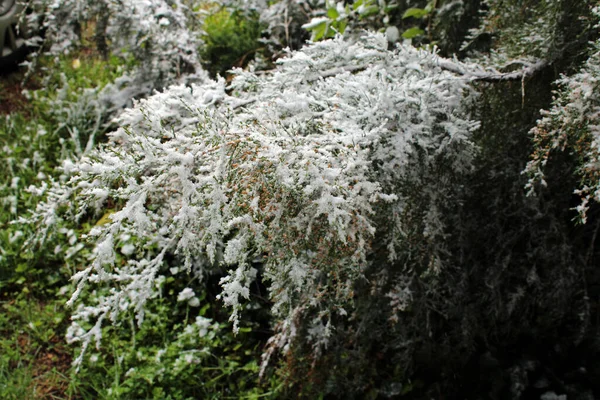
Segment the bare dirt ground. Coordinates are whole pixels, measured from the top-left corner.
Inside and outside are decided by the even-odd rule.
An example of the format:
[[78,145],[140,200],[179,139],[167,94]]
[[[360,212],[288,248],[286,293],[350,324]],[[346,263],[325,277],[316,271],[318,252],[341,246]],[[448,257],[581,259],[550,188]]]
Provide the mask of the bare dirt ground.
[[0,73],[0,115],[6,115],[17,112],[22,112],[27,114],[27,109],[28,101],[22,93],[23,89],[34,89],[30,79],[24,86],[23,82],[25,74],[23,70],[18,70],[5,75]]

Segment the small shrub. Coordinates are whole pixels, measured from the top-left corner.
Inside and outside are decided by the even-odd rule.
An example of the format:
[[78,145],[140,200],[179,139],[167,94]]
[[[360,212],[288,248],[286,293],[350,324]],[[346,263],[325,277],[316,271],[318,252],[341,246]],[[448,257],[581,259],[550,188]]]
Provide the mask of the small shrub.
[[219,74],[223,76],[234,67],[243,68],[252,59],[259,46],[260,26],[255,15],[245,15],[238,11],[231,11],[224,8],[207,16],[204,20],[203,29],[204,33],[202,37],[204,43],[199,52],[205,69],[209,71],[213,77]]
[[100,343],[105,320],[117,321],[124,310],[132,310],[141,325],[149,301],[156,297],[156,281],[174,274],[162,268],[169,257],[175,257],[183,268],[198,279],[222,273],[220,298],[230,309],[235,332],[252,284],[258,279],[268,282],[276,333],[270,340],[265,365],[273,349],[287,352],[295,341],[308,342],[316,358],[324,352],[335,329],[352,308],[354,286],[363,280],[367,268],[388,270],[393,284],[403,281],[404,272],[393,267],[398,259],[407,262],[410,273],[435,274],[441,266],[444,229],[439,210],[454,198],[452,178],[469,172],[474,149],[469,137],[478,124],[465,117],[463,107],[468,90],[464,81],[438,67],[440,60],[435,54],[406,47],[389,53],[385,36],[368,34],[355,44],[338,39],[315,44],[289,56],[274,73],[262,76],[240,71],[227,92],[224,80],[189,87],[175,86],[144,101],[119,117],[121,128],[111,135],[111,142],[75,163],[66,163],[62,169],[72,178],[47,189],[48,201],[42,202],[30,220],[39,227],[38,240],[54,234],[56,221],[86,218],[99,220],[86,236],[95,246],[88,266],[74,275],[77,288],[69,304],[74,304],[90,285],[98,288],[95,296],[75,310],[72,340],[78,340],[85,350],[92,342]]

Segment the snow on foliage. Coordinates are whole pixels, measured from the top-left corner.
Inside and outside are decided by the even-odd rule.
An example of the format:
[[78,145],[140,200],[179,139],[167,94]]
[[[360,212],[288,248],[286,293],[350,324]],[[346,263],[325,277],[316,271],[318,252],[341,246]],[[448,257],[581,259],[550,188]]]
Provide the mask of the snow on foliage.
[[487,34],[494,36],[497,43],[497,48],[491,57],[500,61],[503,57],[518,58],[525,56],[546,59],[551,57],[551,52],[556,51],[557,47],[564,44],[558,28],[562,17],[560,11],[566,0],[544,0],[530,4],[525,8],[522,1],[484,0],[485,10],[479,27],[470,30],[470,36],[464,46],[467,47],[480,37]]
[[535,151],[526,169],[531,178],[528,187],[531,193],[538,182],[545,186],[544,169],[552,153],[557,150],[562,151],[568,151],[577,155],[580,161],[577,172],[582,176],[582,186],[575,192],[582,197],[582,203],[576,208],[585,223],[588,203],[592,200],[600,203],[600,41],[596,41],[592,48],[592,53],[580,71],[572,76],[565,76],[557,82],[560,88],[556,94],[553,106],[550,110],[543,111],[543,117],[531,131],[535,146]]
[[[110,135],[110,142],[77,161],[63,164],[65,179],[45,189],[46,197],[27,222],[39,224],[38,242],[53,234],[59,220],[99,219],[86,238],[95,247],[88,266],[72,276],[78,286],[69,303],[74,305],[81,293],[99,287],[109,288],[91,304],[80,304],[74,313],[70,341],[80,341],[85,349],[91,341],[101,341],[101,324],[107,319],[115,322],[123,310],[132,309],[142,323],[145,303],[155,295],[158,276],[188,271],[198,278],[227,270],[221,281],[223,302],[231,308],[234,329],[238,329],[239,316],[250,293],[250,284],[260,276],[269,286],[277,332],[270,347],[287,350],[302,323],[317,351],[327,343],[334,315],[345,316],[343,305],[353,299],[353,287],[378,251],[393,264],[402,251],[410,253],[415,230],[424,242],[445,233],[438,208],[451,200],[452,178],[470,171],[474,148],[470,137],[479,124],[467,118],[464,106],[470,92],[464,79],[440,68],[437,54],[404,46],[389,52],[385,35],[367,34],[355,43],[337,39],[315,43],[280,60],[275,72],[259,75],[239,69],[230,87],[222,80],[184,86],[173,86],[140,102],[117,117],[120,128]],[[436,244],[430,244],[425,273],[439,267]],[[186,268],[167,268],[173,258]]]
[[[189,81],[195,79],[194,70],[202,75],[197,50],[201,43],[199,35],[189,28],[198,23],[198,14],[193,11],[192,5],[184,0],[127,0],[121,1],[99,0],[31,0],[28,5],[30,9],[36,11],[26,16],[34,31],[43,31],[48,48],[41,47],[41,50],[55,56],[69,52],[79,46],[85,30],[94,30],[93,38],[99,51],[105,55],[112,54],[118,56],[129,57],[128,62],[133,61],[134,68],[104,90],[101,97],[117,108],[126,105],[132,98],[149,94],[155,89],[164,87],[183,78]],[[31,42],[38,44],[42,42],[41,37],[34,37]],[[87,25],[89,21],[96,21],[91,27]]]

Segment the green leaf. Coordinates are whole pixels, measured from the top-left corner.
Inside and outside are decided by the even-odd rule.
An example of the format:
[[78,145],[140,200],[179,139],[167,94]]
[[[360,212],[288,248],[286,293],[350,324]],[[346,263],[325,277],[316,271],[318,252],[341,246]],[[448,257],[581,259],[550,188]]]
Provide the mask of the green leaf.
[[361,10],[363,11],[359,11],[359,15],[362,17],[367,17],[378,13],[379,11],[379,7],[376,5],[372,5],[365,7]]
[[334,20],[338,18],[339,17],[339,13],[335,7],[334,7],[327,9],[327,16],[332,19]]
[[317,25],[308,28],[308,30],[312,31],[312,36],[311,40],[316,41],[320,40],[325,37],[329,27],[328,25],[329,25],[327,21],[323,21]]
[[425,10],[429,13],[430,13],[434,10],[435,4],[435,0],[433,0],[429,2],[425,8]]
[[95,225],[97,226],[101,226],[112,222],[112,220],[110,217],[114,212],[115,214],[115,210],[108,210],[96,223]]
[[424,34],[424,30],[421,29],[417,27],[413,27],[405,31],[402,35],[403,38],[407,39],[411,39]]
[[204,316],[209,308],[210,308],[210,303],[207,303],[200,309],[199,314],[200,316]]
[[422,18],[428,15],[429,11],[425,9],[415,8],[408,8],[404,13],[402,17],[402,19],[411,18]]
[[15,272],[20,273],[28,271],[29,267],[29,265],[25,263],[19,263],[16,268],[15,271]]
[[389,4],[391,5],[387,5],[384,7],[384,11],[386,14],[390,14],[390,13],[398,8],[398,5],[396,4]]

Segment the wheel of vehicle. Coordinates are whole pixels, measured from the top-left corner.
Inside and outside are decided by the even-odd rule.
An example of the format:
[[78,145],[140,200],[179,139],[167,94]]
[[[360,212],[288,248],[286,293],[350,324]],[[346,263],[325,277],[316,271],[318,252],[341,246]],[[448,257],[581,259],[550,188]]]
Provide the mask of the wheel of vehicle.
[[19,16],[24,7],[16,0],[0,0],[0,73],[7,71],[15,66],[24,59],[27,54],[27,46],[23,29],[18,29],[18,22]]

